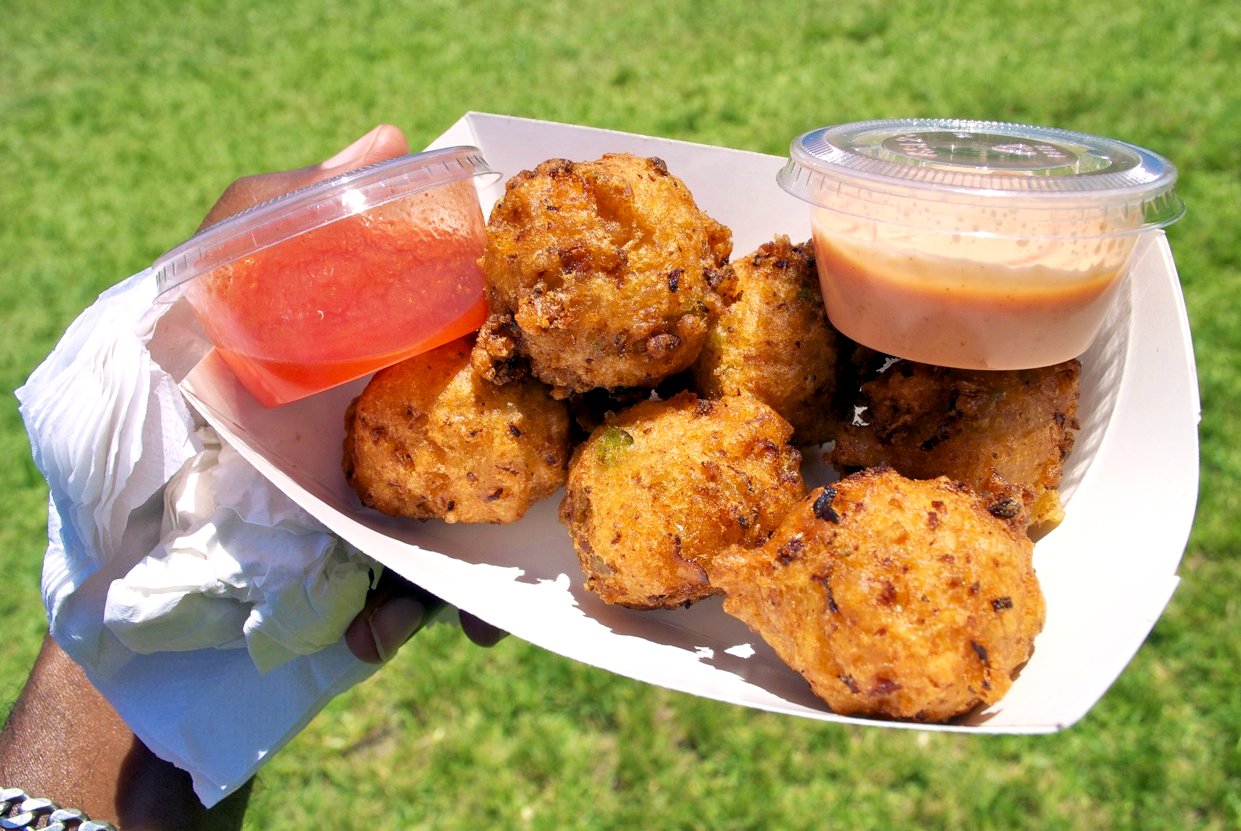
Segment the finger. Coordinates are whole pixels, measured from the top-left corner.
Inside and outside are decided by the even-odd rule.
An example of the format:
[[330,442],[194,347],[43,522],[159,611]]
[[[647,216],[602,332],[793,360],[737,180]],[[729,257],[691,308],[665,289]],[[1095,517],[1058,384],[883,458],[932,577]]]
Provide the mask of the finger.
[[379,125],[338,153],[320,164],[293,170],[251,175],[238,179],[229,186],[209,211],[199,229],[203,229],[249,208],[292,191],[367,165],[394,158],[410,152],[407,140],[400,128],[390,125]]
[[477,645],[490,648],[509,635],[505,630],[498,628],[463,610],[459,610],[459,618],[462,629],[470,640]]
[[350,624],[345,633],[346,644],[357,659],[370,663],[382,663],[391,659],[405,642],[423,626],[444,604],[440,599],[411,583],[390,570],[385,570],[376,588],[370,592],[363,608]]
[[337,154],[321,163],[318,168],[333,175],[349,170],[383,161],[409,153],[409,146],[403,132],[397,127],[390,125],[379,125]]
[[261,174],[243,177],[231,183],[206,215],[198,230],[202,230],[249,208],[317,181],[314,177],[327,178],[315,167]]

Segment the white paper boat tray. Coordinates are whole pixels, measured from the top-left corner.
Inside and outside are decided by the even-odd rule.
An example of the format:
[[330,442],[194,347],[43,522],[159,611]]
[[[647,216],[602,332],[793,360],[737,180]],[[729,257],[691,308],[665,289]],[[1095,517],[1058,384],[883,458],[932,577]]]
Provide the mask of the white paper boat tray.
[[[952,724],[918,728],[993,733],[1032,733],[1058,730],[1080,719],[1106,691],[1143,642],[1176,588],[1178,567],[1192,523],[1198,487],[1198,392],[1190,333],[1174,264],[1163,233],[1153,232],[1140,243],[1128,287],[1096,345],[1083,357],[1081,429],[1062,487],[1068,518],[1036,546],[1035,563],[1047,600],[1047,622],[1032,658],[1002,701]],[[529,642],[581,662],[675,690],[758,709],[828,721],[896,727],[913,725],[841,717],[831,713],[753,632],[723,612],[718,598],[679,611],[641,612],[605,605],[585,588],[566,529],[556,519],[559,494],[543,501],[513,526],[471,526],[393,519],[361,507],[339,470],[344,410],[364,380],[273,411],[256,404],[217,357],[210,354],[182,384],[189,400],[211,424],[270,480],[339,535],[426,589]],[[504,178],[480,190],[486,213],[509,176],[551,157],[585,160],[620,151],[661,157],[690,188],[701,208],[734,230],[734,252],[742,255],[781,232],[796,240],[809,239],[809,211],[775,184],[783,158],[629,134],[487,114],[468,113],[431,145],[475,144]]]

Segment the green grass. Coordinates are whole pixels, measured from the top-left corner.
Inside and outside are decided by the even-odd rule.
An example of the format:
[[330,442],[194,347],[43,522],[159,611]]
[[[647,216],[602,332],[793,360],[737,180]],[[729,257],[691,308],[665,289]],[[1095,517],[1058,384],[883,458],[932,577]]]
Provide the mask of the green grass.
[[[445,626],[422,633],[385,671],[340,698],[262,772],[254,792],[247,827],[292,829],[324,816],[410,828],[721,828],[1227,829],[1241,827],[1241,623],[1236,602],[1241,593],[1241,438],[1235,413],[1241,411],[1241,96],[1241,17],[1228,2],[1131,0],[1015,2],[692,3],[198,2],[8,1],[0,41],[0,387],[13,391],[92,297],[192,232],[218,193],[239,174],[314,163],[383,120],[400,125],[419,147],[468,109],[561,120],[781,154],[792,135],[821,124],[875,116],[950,115],[1028,121],[1110,135],[1157,149],[1178,163],[1189,214],[1170,231],[1194,331],[1203,403],[1201,507],[1172,604],[1132,664],[1086,720],[1061,734],[1038,737],[965,737],[823,725],[711,703],[617,678],[510,639],[491,651],[477,650]],[[11,396],[0,402],[0,620],[0,713],[7,709],[35,653],[44,622],[38,591],[46,496]],[[1142,522],[1152,505],[1134,505],[1133,522]]]

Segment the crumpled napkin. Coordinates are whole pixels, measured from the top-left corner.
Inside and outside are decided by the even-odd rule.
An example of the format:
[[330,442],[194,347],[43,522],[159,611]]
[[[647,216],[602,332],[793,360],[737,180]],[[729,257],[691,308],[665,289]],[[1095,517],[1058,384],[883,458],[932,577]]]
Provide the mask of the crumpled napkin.
[[[360,607],[369,573],[363,557],[341,545],[257,473],[221,448],[205,443],[176,384],[210,347],[183,304],[155,304],[155,285],[149,268],[108,290],[69,327],[59,344],[17,392],[35,460],[49,484],[49,540],[41,582],[51,633],[151,751],[191,773],[197,795],[209,808],[246,782],[268,756],[294,736],[332,697],[367,677],[375,668],[352,657],[339,634]],[[224,602],[229,610],[205,618],[203,643],[179,639],[190,605],[214,606]],[[167,620],[154,612],[161,601],[179,596],[184,608],[172,601]],[[165,489],[175,476],[178,480],[165,524]],[[214,648],[234,644],[248,649]]]
[[199,430],[205,447],[174,476],[165,489],[164,534],[156,548],[108,588],[103,623],[127,648],[140,653],[245,647],[258,670],[265,673],[299,655],[312,654],[338,641],[363,604],[376,567],[371,560],[334,535],[292,501],[271,486],[239,453],[221,442],[209,427]]

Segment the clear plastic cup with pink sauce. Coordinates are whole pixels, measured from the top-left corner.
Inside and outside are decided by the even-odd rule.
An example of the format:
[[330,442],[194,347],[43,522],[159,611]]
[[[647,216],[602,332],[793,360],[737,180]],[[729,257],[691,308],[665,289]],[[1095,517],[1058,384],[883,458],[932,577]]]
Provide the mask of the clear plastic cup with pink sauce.
[[284,195],[210,226],[163,256],[153,266],[162,303],[185,297],[220,355],[255,398],[267,407],[279,406],[342,384],[476,330],[487,314],[480,260],[485,242],[485,224],[474,180],[498,178],[475,147],[449,147],[384,161]]
[[1175,222],[1185,210],[1175,191],[1176,168],[1161,156],[1131,144],[1075,132],[1018,124],[961,120],[904,119],[850,123],[811,131],[793,140],[790,159],[777,178],[784,190],[810,203],[816,260],[829,318],[846,336],[887,354],[931,364],[972,369],[1016,369],[1051,365],[1080,355],[1090,346],[1123,282],[1139,235]]

